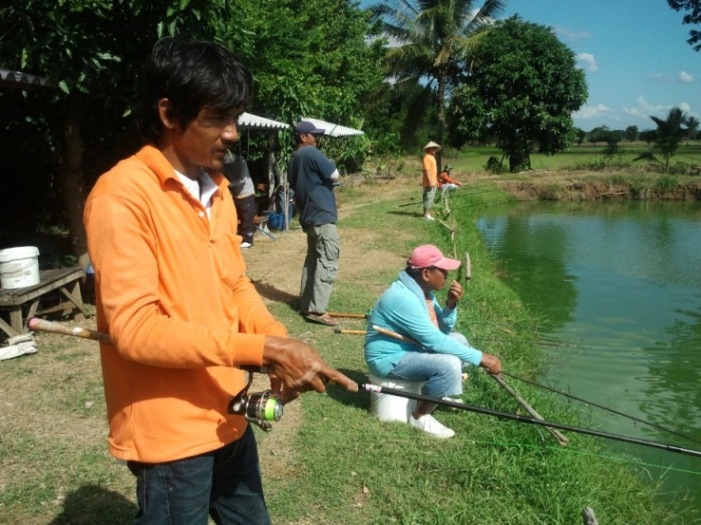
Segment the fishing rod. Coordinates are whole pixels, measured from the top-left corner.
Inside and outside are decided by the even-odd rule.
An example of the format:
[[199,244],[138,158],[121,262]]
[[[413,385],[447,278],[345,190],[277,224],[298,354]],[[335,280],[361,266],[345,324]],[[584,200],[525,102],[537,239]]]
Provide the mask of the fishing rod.
[[[359,384],[359,391],[382,393],[454,408],[535,425],[554,428],[618,441],[625,442],[692,456],[701,457],[701,451],[682,447],[588,429],[499,411],[455,401],[431,397],[369,383]],[[251,380],[249,375],[249,384],[236,396],[232,397],[229,408],[244,416],[250,421],[259,425],[265,430],[270,430],[269,420],[278,421],[282,416],[283,411],[281,402],[267,392],[248,395]],[[102,332],[79,327],[70,328],[59,323],[33,318],[28,321],[28,327],[33,330],[42,331],[101,341],[109,341],[109,336]],[[251,375],[254,370],[248,370]]]
[[701,451],[682,447],[675,445],[662,443],[636,438],[580,427],[503,412],[465,403],[427,396],[393,388],[367,383],[359,384],[359,391],[365,391],[373,393],[382,393],[449,407],[455,408],[490,416],[541,426],[554,428],[607,439],[629,443],[665,450],[671,452],[699,457],[701,457]]
[[[284,412],[283,404],[279,396],[271,390],[249,393],[253,380],[253,374],[262,371],[261,367],[241,366],[241,370],[248,372],[248,381],[246,385],[238,394],[231,396],[227,408],[227,413],[245,416],[246,420],[255,424],[268,433],[272,428],[271,422],[280,420]],[[66,335],[103,342],[111,343],[109,335],[103,332],[76,326],[72,328],[59,323],[36,318],[30,318],[27,323],[30,330]]]

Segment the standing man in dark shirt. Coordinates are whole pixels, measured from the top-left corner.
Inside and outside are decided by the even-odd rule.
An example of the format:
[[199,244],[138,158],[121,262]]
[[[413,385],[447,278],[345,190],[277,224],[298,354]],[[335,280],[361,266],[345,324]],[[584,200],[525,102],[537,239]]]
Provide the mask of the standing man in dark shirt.
[[337,278],[340,249],[340,244],[336,226],[337,218],[337,208],[332,186],[340,177],[335,165],[317,148],[317,137],[325,132],[308,121],[301,121],[295,125],[296,150],[290,158],[288,165],[288,179],[291,187],[294,191],[295,202],[300,212],[300,222],[307,237],[307,253],[302,274],[300,292],[300,313],[309,321],[335,327],[338,323],[327,312],[333,284]]

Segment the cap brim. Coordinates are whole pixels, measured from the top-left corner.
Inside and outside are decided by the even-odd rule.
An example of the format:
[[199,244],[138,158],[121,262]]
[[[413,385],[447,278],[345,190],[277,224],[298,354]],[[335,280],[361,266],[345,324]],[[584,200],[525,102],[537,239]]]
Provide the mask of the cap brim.
[[444,257],[443,259],[431,265],[443,270],[450,271],[456,270],[460,266],[461,262],[459,260],[447,258]]

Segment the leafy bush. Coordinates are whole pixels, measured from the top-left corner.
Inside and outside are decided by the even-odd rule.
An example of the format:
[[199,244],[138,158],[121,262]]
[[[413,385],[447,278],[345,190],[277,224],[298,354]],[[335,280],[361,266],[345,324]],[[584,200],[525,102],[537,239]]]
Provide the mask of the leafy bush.
[[494,156],[490,156],[487,161],[485,168],[486,171],[491,173],[500,174],[504,173],[506,171],[501,161]]

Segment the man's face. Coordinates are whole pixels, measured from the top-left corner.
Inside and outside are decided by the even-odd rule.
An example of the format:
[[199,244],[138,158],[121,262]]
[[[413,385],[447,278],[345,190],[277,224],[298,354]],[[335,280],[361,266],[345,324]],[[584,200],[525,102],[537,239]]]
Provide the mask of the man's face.
[[300,135],[301,140],[303,145],[308,146],[317,146],[318,138],[320,136],[313,134],[309,133],[305,133]]
[[443,289],[447,281],[448,271],[433,266],[425,269],[425,276],[426,280],[429,284],[431,289],[435,291]]
[[222,169],[227,151],[238,139],[238,132],[237,121],[243,111],[242,107],[226,112],[216,112],[206,107],[201,109],[196,118],[183,129],[177,122],[172,129],[172,148],[176,158],[171,160],[175,168],[188,176],[195,177],[199,174],[200,167],[218,170]]

